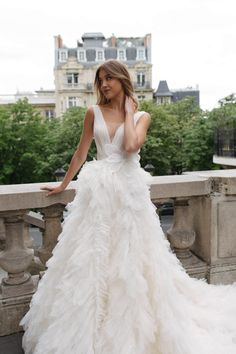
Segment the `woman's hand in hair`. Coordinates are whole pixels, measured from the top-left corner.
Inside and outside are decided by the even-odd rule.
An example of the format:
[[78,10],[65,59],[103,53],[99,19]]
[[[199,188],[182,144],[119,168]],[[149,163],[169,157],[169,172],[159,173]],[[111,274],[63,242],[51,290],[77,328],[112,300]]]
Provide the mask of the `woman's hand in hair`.
[[125,101],[125,114],[129,115],[129,114],[133,115],[134,114],[136,109],[135,104],[131,97],[126,96]]

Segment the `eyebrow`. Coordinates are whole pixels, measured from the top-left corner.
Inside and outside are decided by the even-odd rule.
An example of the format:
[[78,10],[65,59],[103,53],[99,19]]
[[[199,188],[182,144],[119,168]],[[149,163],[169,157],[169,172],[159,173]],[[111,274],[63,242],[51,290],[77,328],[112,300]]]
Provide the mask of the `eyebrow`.
[[[111,74],[107,74],[103,76],[106,78],[109,76],[112,77]],[[101,80],[103,79],[100,77],[98,77],[99,82]]]

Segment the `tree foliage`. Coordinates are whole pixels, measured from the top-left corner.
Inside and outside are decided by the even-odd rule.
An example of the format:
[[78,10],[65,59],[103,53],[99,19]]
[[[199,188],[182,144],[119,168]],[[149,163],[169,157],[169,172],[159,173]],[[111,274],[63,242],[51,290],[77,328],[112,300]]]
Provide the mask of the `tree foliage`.
[[0,180],[0,184],[9,183],[38,182],[42,177],[38,171],[38,162],[45,156],[44,145],[44,139],[47,134],[47,126],[38,112],[32,106],[28,104],[27,100],[20,100],[16,104],[6,107],[8,108],[1,107],[0,116],[0,163],[1,167]]
[[141,108],[147,111],[151,114],[151,126],[145,143],[142,150],[142,160],[145,164],[147,160],[155,166],[155,174],[161,175],[166,174],[180,174],[184,171],[204,169],[211,169],[212,165],[213,147],[214,142],[213,139],[214,133],[211,126],[204,117],[203,113],[192,97],[188,97],[173,104],[168,104],[159,106],[152,102],[146,102],[142,103]]
[[180,158],[178,149],[177,148],[180,143],[180,137],[178,128],[179,124],[177,119],[175,115],[171,115],[168,111],[165,106],[159,106],[151,102],[142,102],[140,109],[149,112],[151,116],[151,123],[146,139],[145,143],[141,150],[141,163],[144,168],[147,163],[151,163],[155,168],[154,173],[159,175],[175,173],[175,169],[177,171]]
[[[48,120],[40,116],[39,112],[28,103],[26,99],[5,107],[0,105],[0,184],[6,184],[51,181],[55,180],[54,171],[62,166],[66,171],[73,154],[79,142],[83,127],[85,109],[80,107],[74,107],[68,110],[61,119]],[[184,171],[201,170],[216,168],[212,161],[214,150],[214,132],[217,127],[225,127],[236,123],[236,100],[233,94],[219,101],[219,107],[209,111],[204,112],[197,106],[194,100],[190,97],[173,104],[157,105],[151,101],[142,101],[139,109],[149,112],[151,116],[151,124],[147,136],[146,141],[141,150],[141,164],[144,168],[146,164],[150,163],[154,166],[156,175],[180,174]],[[96,156],[96,149],[93,141],[88,157],[88,161]]]

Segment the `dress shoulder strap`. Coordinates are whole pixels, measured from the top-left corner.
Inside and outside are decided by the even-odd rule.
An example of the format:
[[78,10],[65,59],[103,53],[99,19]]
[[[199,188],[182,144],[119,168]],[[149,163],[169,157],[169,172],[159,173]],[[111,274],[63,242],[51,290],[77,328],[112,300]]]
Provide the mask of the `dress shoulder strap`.
[[134,123],[136,124],[141,116],[147,112],[144,111],[139,111],[135,113],[134,116]]
[[94,113],[94,123],[95,121],[97,125],[98,124],[100,111],[98,106],[99,105],[96,104],[92,105],[92,106]]
[[94,115],[96,115],[98,111],[98,106],[95,104],[93,105],[92,106],[94,113]]

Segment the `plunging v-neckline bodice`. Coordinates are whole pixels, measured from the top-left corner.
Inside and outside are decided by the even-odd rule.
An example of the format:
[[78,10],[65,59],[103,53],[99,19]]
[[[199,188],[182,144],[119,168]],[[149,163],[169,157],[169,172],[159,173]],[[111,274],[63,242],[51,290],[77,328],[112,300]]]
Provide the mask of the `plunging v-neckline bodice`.
[[[116,129],[113,138],[111,139],[106,122],[102,113],[101,108],[97,105],[93,105],[94,115],[94,137],[97,150],[97,160],[103,159],[109,157],[111,158],[115,156],[120,158],[119,159],[127,158],[127,154],[125,150],[123,145],[124,137],[124,122],[119,125]],[[135,113],[133,117],[134,121],[135,126],[138,120],[144,113],[140,111]],[[139,160],[139,151],[135,152],[136,153],[129,154],[129,157],[134,156]]]
[[124,122],[121,123],[115,130],[115,132],[112,138],[111,137],[109,133],[109,130],[105,119],[102,111],[100,107],[97,105],[98,108],[100,112],[100,115],[104,124],[107,134],[110,144],[113,144],[113,142],[115,139],[118,131],[124,124]]

